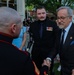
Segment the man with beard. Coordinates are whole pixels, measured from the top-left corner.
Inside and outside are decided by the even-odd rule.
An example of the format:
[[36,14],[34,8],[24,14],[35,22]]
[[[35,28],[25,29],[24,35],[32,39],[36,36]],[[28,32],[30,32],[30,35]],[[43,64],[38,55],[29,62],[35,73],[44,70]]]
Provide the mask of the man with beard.
[[[46,11],[44,7],[42,6],[41,6],[36,9],[37,21],[36,21],[32,23],[31,23],[29,31],[30,35],[32,38],[34,42],[34,43],[31,54],[32,54],[32,60],[34,61],[38,68],[40,70],[42,66],[43,60],[46,59],[51,60],[47,58],[48,56],[48,54],[49,56],[51,52],[52,53],[55,49],[55,44],[57,36],[57,33],[59,29],[57,26],[56,22],[54,22],[50,20],[46,17]],[[50,71],[51,75],[53,75],[52,68],[53,70],[53,59],[52,61],[52,65]]]
[[[57,54],[56,52],[58,52],[60,57],[61,69],[61,75],[73,75],[74,73],[74,24],[72,23],[72,19],[73,11],[70,7],[66,6],[62,6],[58,8],[57,11],[57,23],[60,29],[58,36],[56,47],[56,48],[55,52],[52,53]],[[49,63],[48,67],[49,66],[50,67],[51,62],[47,62],[47,61],[46,59],[47,65]],[[49,58],[53,59],[52,58],[51,56],[54,56],[52,55],[50,56],[49,54]]]

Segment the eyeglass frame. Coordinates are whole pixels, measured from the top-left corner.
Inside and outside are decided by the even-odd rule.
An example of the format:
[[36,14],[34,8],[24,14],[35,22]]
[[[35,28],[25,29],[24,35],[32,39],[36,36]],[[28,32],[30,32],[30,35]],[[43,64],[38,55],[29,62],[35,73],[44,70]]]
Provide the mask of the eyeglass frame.
[[71,16],[67,16],[65,17],[57,17],[57,21],[58,19],[63,20],[66,18],[70,17]]

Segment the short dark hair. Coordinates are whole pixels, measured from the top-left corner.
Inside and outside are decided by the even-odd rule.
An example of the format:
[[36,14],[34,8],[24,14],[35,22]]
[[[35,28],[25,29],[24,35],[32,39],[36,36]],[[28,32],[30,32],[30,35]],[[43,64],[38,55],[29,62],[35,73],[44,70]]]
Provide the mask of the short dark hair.
[[36,12],[37,10],[38,9],[43,9],[44,8],[46,10],[44,6],[39,6],[37,7],[36,8]]

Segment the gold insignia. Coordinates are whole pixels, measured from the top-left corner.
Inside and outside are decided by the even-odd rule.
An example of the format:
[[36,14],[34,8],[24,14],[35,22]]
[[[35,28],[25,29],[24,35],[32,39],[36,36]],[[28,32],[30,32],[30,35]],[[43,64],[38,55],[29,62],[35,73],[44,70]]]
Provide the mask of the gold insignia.
[[72,37],[69,38],[72,39]]

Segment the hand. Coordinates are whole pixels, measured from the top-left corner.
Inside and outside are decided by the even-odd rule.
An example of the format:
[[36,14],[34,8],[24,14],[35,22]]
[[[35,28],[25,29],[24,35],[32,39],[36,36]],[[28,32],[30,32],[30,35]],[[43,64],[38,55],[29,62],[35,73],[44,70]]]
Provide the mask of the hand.
[[22,48],[19,48],[19,50],[22,50]]
[[45,59],[42,65],[43,67],[44,65],[48,66],[49,69],[51,65],[51,62],[49,60]]
[[72,69],[72,75],[74,75],[74,69]]

